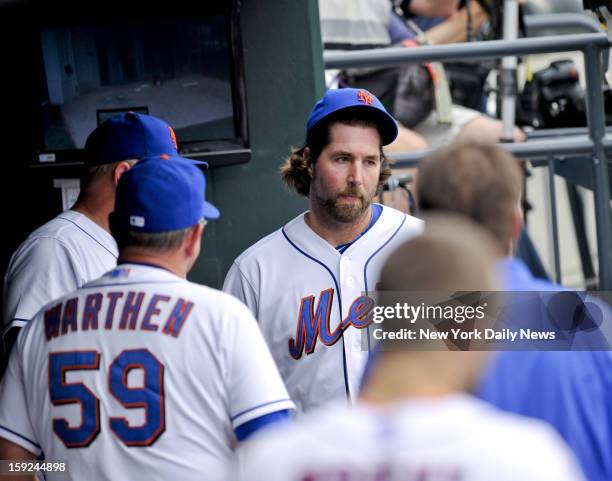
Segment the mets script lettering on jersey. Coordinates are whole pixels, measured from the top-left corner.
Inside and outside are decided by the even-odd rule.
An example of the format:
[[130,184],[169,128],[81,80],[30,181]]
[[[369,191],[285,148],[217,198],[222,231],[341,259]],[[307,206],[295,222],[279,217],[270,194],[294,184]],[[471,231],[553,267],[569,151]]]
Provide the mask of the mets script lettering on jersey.
[[[139,329],[147,331],[157,331],[161,328],[161,333],[177,338],[193,307],[193,302],[180,298],[172,301],[174,305],[166,319],[158,319],[160,308],[164,303],[172,302],[170,296],[147,292],[128,291],[128,292],[112,291],[107,293],[94,292],[85,297],[84,305],[80,309],[78,297],[71,298],[46,310],[44,316],[46,341],[79,330],[98,330],[102,325],[105,330],[116,328],[120,330],[136,330],[140,312],[144,309],[144,314],[140,322]],[[115,320],[115,312],[121,312],[120,316]]]
[[351,325],[359,329],[363,329],[372,323],[372,310],[374,303],[372,299],[367,296],[359,296],[350,306],[347,317],[331,332],[330,327],[330,316],[333,303],[334,291],[331,287],[320,292],[316,312],[314,308],[315,296],[306,296],[301,299],[295,337],[290,339],[288,343],[290,355],[295,359],[300,359],[304,350],[307,355],[314,353],[318,337],[325,346],[332,346],[341,338],[344,331]]

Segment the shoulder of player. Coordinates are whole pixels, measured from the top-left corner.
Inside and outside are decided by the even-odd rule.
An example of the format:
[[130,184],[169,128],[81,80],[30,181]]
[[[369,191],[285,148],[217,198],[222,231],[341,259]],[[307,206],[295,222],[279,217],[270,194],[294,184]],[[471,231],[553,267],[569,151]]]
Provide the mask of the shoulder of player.
[[64,244],[61,236],[64,231],[73,227],[68,224],[62,222],[58,222],[56,217],[45,224],[32,231],[28,236],[19,246],[16,250],[13,257],[17,256],[21,253],[25,252],[39,245],[42,245],[55,243]]
[[270,427],[255,435],[253,446],[254,450],[262,454],[276,456],[281,452],[294,453],[299,448],[309,449],[313,444],[322,445],[329,443],[334,443],[334,436],[338,434],[338,443],[342,442],[347,433],[354,427],[357,414],[353,407],[348,408],[344,403],[333,403],[331,406],[299,415],[292,423],[282,423]]
[[[219,320],[246,319],[255,321],[246,305],[233,296],[217,289],[185,280],[181,282],[174,282],[167,284],[162,283],[157,286],[162,286],[165,295],[173,296],[175,300],[179,298],[194,304],[194,312],[208,313],[207,318]],[[33,316],[24,329],[33,330],[31,329],[44,330],[45,312],[63,304],[72,299],[77,298],[84,299],[88,293],[97,292],[98,283],[102,278],[91,282],[78,289],[64,295],[46,304]]]
[[472,401],[474,408],[472,412],[473,418],[478,421],[479,431],[483,438],[490,439],[504,439],[504,444],[527,454],[541,444],[550,447],[555,445],[562,444],[559,435],[546,423],[540,420],[523,416],[509,412],[502,411],[484,401],[473,399]]
[[[498,413],[495,420],[489,417],[478,420],[483,424],[490,423],[489,431],[482,434],[482,449],[479,453],[479,457],[486,459],[499,475],[499,479],[517,479],[547,481],[557,480],[578,481],[582,479],[574,455],[563,439],[553,428],[543,421],[538,420],[508,413]],[[500,442],[490,445],[490,439],[495,439]]]
[[240,316],[245,315],[251,316],[250,312],[244,303],[232,295],[215,288],[189,281],[185,281],[185,283],[180,285],[176,288],[182,297],[195,303],[198,308],[203,308],[208,310],[224,312],[232,312]]
[[24,346],[33,342],[37,342],[35,339],[44,337],[44,327],[45,313],[59,305],[61,305],[68,300],[77,296],[79,291],[76,290],[54,299],[48,302],[37,311],[20,330],[16,343],[23,352],[30,350]]
[[243,252],[235,259],[234,263],[240,266],[246,263],[254,262],[262,258],[269,259],[270,253],[274,253],[278,248],[280,243],[284,243],[283,229],[289,228],[300,220],[304,216],[300,215],[288,223],[283,227],[267,235],[252,245]]
[[23,242],[15,251],[12,255],[5,274],[5,284],[15,276],[22,276],[25,270],[34,270],[38,272],[45,270],[46,266],[55,266],[63,262],[64,259],[69,258],[77,259],[79,257],[77,251],[71,245],[56,237],[39,235],[35,237],[30,237]]
[[385,246],[386,250],[392,249],[400,243],[402,243],[423,232],[424,226],[424,222],[416,217],[410,216],[397,210],[383,205],[383,209],[379,218],[372,228],[363,237],[379,246]]
[[32,240],[42,238],[62,238],[67,232],[74,231],[80,231],[78,219],[85,217],[75,212],[73,216],[71,211],[65,211],[40,226],[30,233],[27,240]]
[[13,254],[11,262],[14,262],[19,259],[34,252],[44,254],[46,251],[59,248],[67,250],[69,252],[74,253],[82,243],[83,238],[87,236],[77,225],[63,219],[58,216],[34,230],[20,245]]
[[102,227],[84,215],[77,212],[68,210],[61,213],[57,216],[33,231],[24,242],[23,245],[44,241],[48,242],[54,241],[65,246],[70,246],[77,249],[83,245],[83,241],[89,239],[94,242],[100,243],[102,238],[102,243],[108,241],[104,238],[111,236]]
[[420,233],[424,228],[424,221],[416,217],[404,213],[398,210],[388,206],[383,206],[383,210],[381,214],[381,219],[390,226],[395,225],[402,225],[402,229],[405,231],[409,231],[415,233]]

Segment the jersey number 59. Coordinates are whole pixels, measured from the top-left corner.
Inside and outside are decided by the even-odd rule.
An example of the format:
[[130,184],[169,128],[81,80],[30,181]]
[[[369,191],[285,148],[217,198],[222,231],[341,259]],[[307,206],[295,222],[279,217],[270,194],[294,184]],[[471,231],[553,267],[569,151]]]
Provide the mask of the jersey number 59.
[[[154,443],[165,430],[164,383],[164,365],[151,353],[145,349],[124,350],[115,358],[109,367],[108,378],[108,390],[127,409],[145,409],[145,423],[138,426],[131,426],[124,417],[109,417],[110,430],[127,446],[148,446]],[[49,392],[51,401],[55,406],[79,403],[81,408],[81,425],[71,428],[65,418],[53,418],[52,423],[54,432],[68,448],[88,447],[101,431],[100,414],[100,399],[84,384],[80,382],[66,383],[66,372],[77,370],[98,370],[100,365],[100,353],[93,350],[49,353]],[[130,387],[127,383],[128,373],[133,369],[143,369],[144,385],[140,387]]]

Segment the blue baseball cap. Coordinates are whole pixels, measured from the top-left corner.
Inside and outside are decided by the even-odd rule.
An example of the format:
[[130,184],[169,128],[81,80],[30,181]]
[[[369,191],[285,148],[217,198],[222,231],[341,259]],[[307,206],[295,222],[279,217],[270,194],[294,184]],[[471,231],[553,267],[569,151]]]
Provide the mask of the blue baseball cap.
[[383,146],[393,142],[396,138],[398,134],[398,127],[396,121],[387,111],[377,97],[366,90],[353,88],[330,89],[321,100],[316,103],[309,117],[307,124],[307,134],[320,122],[332,114],[346,110],[354,110],[356,116],[369,120],[376,124],[381,136]]
[[183,229],[196,225],[202,218],[215,219],[221,215],[216,207],[205,201],[205,177],[200,169],[191,163],[183,160],[169,161],[140,162],[123,174],[119,180],[116,193],[115,210],[111,214],[113,223],[124,229],[139,232],[157,233]]
[[152,116],[130,112],[115,115],[103,122],[88,136],[85,147],[86,155],[86,164],[91,167],[105,164],[109,164],[131,159],[145,160],[150,159],[160,159],[169,160],[182,159],[195,164],[209,165],[205,162],[181,157],[178,152],[178,147],[175,134],[172,128],[162,120]]

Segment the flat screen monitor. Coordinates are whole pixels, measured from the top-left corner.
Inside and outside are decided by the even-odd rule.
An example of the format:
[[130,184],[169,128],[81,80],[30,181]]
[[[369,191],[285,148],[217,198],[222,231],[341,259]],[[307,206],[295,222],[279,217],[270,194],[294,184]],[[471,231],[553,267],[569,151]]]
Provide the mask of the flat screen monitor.
[[41,142],[35,161],[40,164],[81,161],[87,136],[98,124],[116,113],[131,111],[146,113],[161,118],[173,127],[183,155],[207,160],[212,166],[243,162],[250,159],[246,122],[244,80],[242,73],[242,58],[235,9],[210,14],[183,18],[141,18],[82,22],[72,18],[41,25],[39,32],[44,86],[40,104]]

